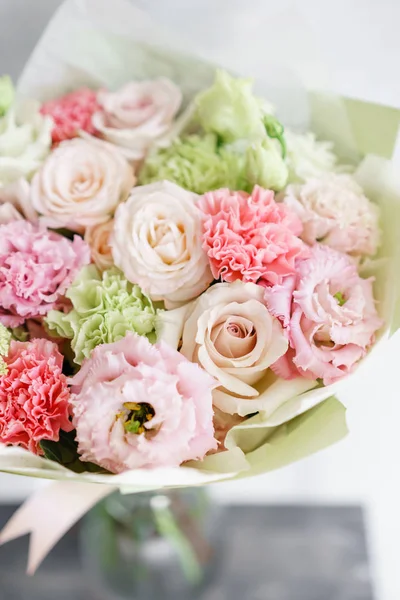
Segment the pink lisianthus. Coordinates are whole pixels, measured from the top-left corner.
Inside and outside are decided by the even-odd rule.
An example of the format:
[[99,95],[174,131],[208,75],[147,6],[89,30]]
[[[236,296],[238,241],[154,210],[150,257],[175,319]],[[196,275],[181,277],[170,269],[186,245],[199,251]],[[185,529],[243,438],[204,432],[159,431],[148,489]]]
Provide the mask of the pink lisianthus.
[[7,327],[16,327],[22,324],[25,319],[46,315],[49,310],[59,307],[62,302],[62,297],[83,265],[90,263],[90,250],[86,243],[77,235],[72,241],[41,226],[37,226],[25,221],[16,221],[0,226],[0,322]]
[[54,124],[52,132],[52,137],[53,143],[58,143],[64,140],[71,139],[77,136],[80,129],[90,134],[95,135],[95,128],[92,123],[92,116],[100,107],[97,101],[97,93],[87,88],[83,88],[56,99],[49,101],[43,104],[41,108],[41,113],[52,117]]
[[258,282],[262,280],[273,285],[281,283],[284,277],[295,272],[296,259],[308,257],[308,248],[299,238],[303,227],[300,220],[286,205],[275,203],[273,191],[256,186],[251,195],[244,192],[239,192],[222,189],[205,194],[199,201],[199,207],[204,214],[203,235],[203,247],[208,255],[213,276],[224,281],[231,282],[239,279],[245,282]]
[[82,460],[93,462],[114,473],[137,468],[168,467],[177,466],[190,459],[202,459],[208,451],[218,448],[213,426],[212,390],[216,385],[215,381],[197,365],[190,362],[179,353],[163,343],[152,346],[146,338],[130,333],[118,342],[97,346],[89,359],[84,362],[80,371],[71,381],[72,389],[73,422],[77,432],[78,448]]
[[69,402],[70,396],[66,378],[62,372],[63,357],[58,350],[57,345],[45,339],[36,339],[30,342],[11,342],[8,356],[5,360],[7,367],[7,373],[0,377],[0,443],[21,446],[36,454],[43,454],[39,444],[43,440],[58,441],[60,429],[69,433],[73,428],[70,418]]
[[279,286],[265,288],[265,298],[269,311],[280,319],[286,327],[289,339],[290,347],[286,355],[277,361],[273,368],[279,376],[289,379],[300,374],[311,379],[321,379],[325,385],[330,384],[351,372],[374,341],[375,333],[383,324],[376,311],[373,294],[372,279],[362,279],[359,275],[356,267],[349,257],[326,246],[316,245],[312,250],[310,258],[299,262],[296,277],[289,279]]

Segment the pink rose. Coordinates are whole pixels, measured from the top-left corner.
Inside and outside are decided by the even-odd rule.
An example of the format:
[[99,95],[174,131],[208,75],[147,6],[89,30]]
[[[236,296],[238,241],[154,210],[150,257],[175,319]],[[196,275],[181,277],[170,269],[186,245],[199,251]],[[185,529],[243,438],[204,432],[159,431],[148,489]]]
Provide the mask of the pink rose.
[[287,354],[276,362],[273,369],[280,376],[289,379],[300,374],[309,379],[322,379],[325,385],[330,384],[351,372],[373,342],[376,331],[382,326],[383,322],[378,316],[373,295],[372,279],[362,279],[358,274],[356,267],[349,257],[325,246],[316,244],[309,259],[299,262],[296,277],[278,286],[265,289],[265,298],[270,312],[280,318],[287,327],[290,346]]
[[181,105],[182,95],[178,87],[171,81],[165,78],[161,78],[151,81],[133,81],[127,84],[114,93],[106,91],[99,92],[97,99],[102,109],[93,116],[93,123],[96,129],[104,139],[120,148],[129,160],[136,161],[142,160],[151,146],[170,131],[174,119]]
[[73,422],[76,428],[80,454],[83,461],[93,462],[112,472],[117,473],[136,468],[171,467],[192,459],[202,459],[208,451],[216,449],[217,443],[214,437],[212,399],[212,390],[215,386],[214,380],[203,370],[163,343],[154,346],[144,337],[129,332],[126,337],[116,343],[97,346],[81,369],[71,381],[72,389]]
[[0,377],[0,443],[21,446],[36,454],[43,454],[39,444],[43,440],[58,441],[60,430],[68,432],[73,429],[69,416],[69,400],[70,396],[66,378],[62,372],[63,357],[59,352],[56,344],[45,339],[37,339],[30,342],[21,342],[11,341],[9,353],[5,360],[8,368],[6,374]]
[[319,242],[329,246],[341,252],[349,253],[353,256],[375,255],[380,241],[379,216],[379,208],[365,196],[362,189],[354,179],[348,175],[329,174],[319,179],[312,179],[303,184],[293,185],[288,186],[283,196],[283,203],[296,213],[303,223],[303,230],[301,237],[305,243],[312,245]]
[[134,174],[131,167],[120,152],[110,145],[99,140],[89,141],[78,138],[77,139],[64,141],[51,153],[33,179],[31,188],[32,202],[35,209],[44,216],[43,221],[47,226],[54,228],[68,228],[81,233],[87,227],[108,221],[121,201],[125,201],[135,182]]
[[59,98],[44,103],[41,108],[42,115],[49,115],[52,119],[54,124],[52,132],[52,137],[53,143],[58,143],[62,141],[76,137],[81,129],[91,134],[95,134],[95,129],[92,123],[92,115],[99,109],[99,105],[97,101],[97,93],[87,88],[82,88]]
[[114,266],[114,263],[110,244],[112,231],[114,226],[114,220],[110,219],[109,221],[86,228],[84,239],[91,249],[91,254],[92,260],[99,270],[104,271]]
[[275,202],[273,192],[256,186],[250,196],[244,192],[238,192],[222,189],[205,194],[199,201],[199,207],[204,214],[204,222],[203,247],[208,255],[212,272],[215,278],[230,282],[240,279],[245,282],[257,282],[261,279],[273,285],[282,282],[283,277],[295,272],[295,260],[308,256],[308,249],[299,238],[302,228],[300,219],[284,205]]
[[15,221],[5,225],[0,225],[0,322],[6,326],[15,327],[22,324],[25,319],[45,315],[48,311],[61,305],[63,296],[82,266],[90,263],[90,250],[84,241],[77,235],[72,242],[64,237],[48,230],[41,226],[36,226],[26,221]]

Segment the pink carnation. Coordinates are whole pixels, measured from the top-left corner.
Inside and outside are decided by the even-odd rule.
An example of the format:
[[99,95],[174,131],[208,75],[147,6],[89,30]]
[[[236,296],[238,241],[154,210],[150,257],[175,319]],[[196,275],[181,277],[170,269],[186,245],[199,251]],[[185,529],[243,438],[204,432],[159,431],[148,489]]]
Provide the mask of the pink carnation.
[[0,226],[0,322],[7,327],[15,327],[23,323],[25,319],[38,317],[47,314],[49,310],[60,307],[63,296],[82,266],[90,263],[90,250],[86,243],[77,235],[72,241],[41,226],[37,226],[25,221],[16,221]]
[[51,116],[54,123],[52,134],[53,143],[58,143],[62,141],[76,137],[81,129],[93,135],[95,134],[95,129],[92,123],[92,116],[100,107],[97,101],[97,93],[87,88],[83,88],[56,99],[45,103],[41,107],[42,114]]
[[69,416],[69,400],[70,396],[66,378],[62,372],[63,357],[59,352],[56,344],[44,339],[37,339],[30,342],[20,342],[12,341],[6,362],[8,367],[7,374],[0,377],[0,442],[4,444],[19,445],[36,454],[43,454],[39,444],[43,440],[58,441],[60,429],[68,432],[73,429]]
[[239,279],[245,282],[257,282],[261,279],[271,284],[281,283],[284,276],[294,273],[296,259],[308,256],[307,246],[299,239],[302,229],[301,221],[289,208],[274,201],[274,192],[256,186],[251,194],[223,189],[208,193],[200,199],[199,206],[204,214],[204,222],[203,247],[208,255],[213,276],[224,281],[231,282]]
[[383,324],[376,311],[373,294],[372,279],[363,279],[359,276],[355,265],[350,258],[326,246],[316,245],[312,250],[310,258],[299,263],[296,276],[285,280],[282,285],[265,289],[265,298],[269,311],[282,320],[289,338],[290,347],[286,355],[275,363],[273,368],[278,375],[287,379],[300,375],[312,379],[322,379],[325,385],[332,383],[352,371],[374,340],[375,333]]
[[72,390],[73,421],[77,431],[77,439],[82,460],[96,463],[109,471],[117,473],[136,468],[167,467],[177,466],[190,459],[202,459],[208,451],[218,448],[213,426],[212,390],[216,385],[215,381],[197,365],[190,362],[179,353],[163,343],[152,346],[146,338],[130,333],[126,337],[115,343],[97,346],[75,377],[71,380]]

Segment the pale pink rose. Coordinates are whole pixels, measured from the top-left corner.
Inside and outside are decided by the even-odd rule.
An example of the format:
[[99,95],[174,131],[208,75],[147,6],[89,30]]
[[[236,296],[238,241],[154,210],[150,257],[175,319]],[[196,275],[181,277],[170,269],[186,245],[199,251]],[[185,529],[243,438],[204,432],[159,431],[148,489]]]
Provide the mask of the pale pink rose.
[[305,258],[308,254],[308,248],[298,237],[302,230],[301,220],[292,211],[282,204],[275,202],[273,192],[256,186],[250,196],[244,192],[238,192],[222,189],[205,194],[200,200],[198,204],[204,216],[203,232],[203,248],[207,252],[214,278],[229,282],[239,280],[256,283],[261,280],[273,285],[281,282],[284,276],[294,273],[296,259]]
[[212,401],[212,390],[216,382],[197,365],[189,362],[178,352],[163,343],[152,345],[146,338],[129,332],[126,337],[116,343],[97,346],[75,377],[71,380],[72,390],[73,423],[77,430],[78,450],[83,461],[93,462],[114,473],[140,468],[173,467],[191,459],[202,459],[209,451],[217,448],[217,442],[214,437]]
[[142,160],[151,146],[168,133],[182,102],[182,95],[178,87],[171,81],[165,78],[161,78],[151,81],[131,81],[116,92],[100,91],[97,98],[102,110],[98,111],[93,117],[93,124],[100,135],[106,140],[121,148],[129,160],[136,161]]
[[134,174],[131,167],[119,151],[110,145],[97,140],[93,142],[78,138],[63,142],[53,151],[33,178],[31,189],[33,207],[44,216],[43,221],[47,226],[54,228],[68,228],[81,233],[87,227],[107,222],[113,214],[119,203],[125,201],[135,182]]
[[[349,257],[326,246],[315,245],[309,259],[299,262],[295,282],[291,281],[265,290],[265,297],[269,310],[285,323],[290,345],[288,353],[273,366],[275,371],[280,377],[289,378],[300,375],[312,379],[321,379],[326,386],[352,372],[359,360],[365,355],[375,338],[375,334],[383,324],[376,311],[373,293],[372,279],[362,279],[358,274],[356,266]],[[293,289],[291,302],[287,301]]]
[[167,309],[195,298],[205,290],[213,280],[206,254],[202,249],[201,234],[201,213],[196,205],[197,195],[169,181],[162,181],[152,184],[135,187],[127,201],[119,206],[115,215],[114,228],[111,243],[114,262],[130,282],[139,284],[143,291],[156,301],[163,300]]
[[319,179],[312,179],[303,184],[290,185],[282,195],[284,204],[297,214],[303,224],[303,230],[301,237],[305,243],[312,245],[319,242],[356,257],[366,255],[375,255],[380,241],[379,216],[379,208],[365,196],[362,189],[350,175],[329,174]]
[[81,268],[90,262],[90,249],[78,235],[71,241],[64,237],[48,230],[43,226],[34,225],[26,221],[15,221],[5,225],[0,225],[0,322],[6,326],[13,327],[21,325],[25,319],[46,315],[50,309],[61,307],[63,296]]
[[21,446],[36,454],[43,454],[39,444],[43,440],[58,441],[60,429],[69,433],[73,428],[70,418],[70,410],[69,403],[70,395],[66,378],[62,371],[63,357],[59,352],[56,343],[43,339],[36,339],[29,342],[21,342],[11,341],[9,353],[5,360],[8,368],[6,374],[0,377],[0,443]]
[[0,224],[4,224],[12,220],[16,220],[24,218],[33,223],[38,222],[38,216],[32,204],[30,190],[30,186],[27,180],[23,178],[19,179],[19,180],[0,188]]
[[87,88],[82,88],[56,99],[44,103],[41,108],[41,114],[50,116],[53,120],[52,139],[54,144],[78,136],[80,129],[91,134],[95,134],[95,129],[92,123],[92,116],[99,109],[99,105],[97,101],[97,93]]
[[84,238],[91,250],[91,254],[92,260],[101,272],[108,269],[114,265],[110,243],[111,239],[111,235],[114,225],[113,218],[108,221],[94,226],[89,227],[86,229]]

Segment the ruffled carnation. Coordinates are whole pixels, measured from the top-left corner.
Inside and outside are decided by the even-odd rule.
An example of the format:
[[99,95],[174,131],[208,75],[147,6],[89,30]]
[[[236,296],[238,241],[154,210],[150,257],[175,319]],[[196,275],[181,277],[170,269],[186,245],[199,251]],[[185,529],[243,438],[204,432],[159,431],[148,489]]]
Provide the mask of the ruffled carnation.
[[58,441],[60,429],[69,433],[73,428],[69,419],[70,413],[69,402],[70,396],[66,378],[62,372],[63,358],[55,344],[47,340],[41,339],[26,343],[11,341],[9,353],[6,359],[7,373],[0,377],[0,443],[21,446],[36,454],[43,454],[40,445],[41,440]]
[[117,473],[132,469],[143,468],[175,467],[188,460],[203,458],[206,453],[217,448],[217,442],[214,437],[212,401],[211,391],[215,384],[212,378],[197,365],[191,363],[180,354],[163,343],[152,346],[147,339],[134,334],[129,334],[118,342],[97,347],[71,382],[72,390],[73,421],[77,431],[78,449],[82,460],[95,463],[112,472]]
[[203,248],[207,252],[214,278],[229,282],[239,279],[246,282],[257,282],[261,279],[273,285],[281,282],[282,278],[294,272],[296,259],[308,256],[307,246],[299,239],[302,229],[301,222],[297,215],[285,206],[274,201],[274,192],[256,186],[251,195],[243,192],[235,192],[225,189],[210,192],[201,198],[198,205],[203,213]]
[[285,129],[285,137],[287,148],[287,162],[289,169],[289,182],[303,182],[311,178],[317,178],[329,173],[334,172],[338,170],[338,159],[333,151],[334,143],[329,141],[321,141],[317,140],[315,134],[311,132],[303,134],[297,134],[292,131]]
[[67,338],[72,340],[71,346],[75,354],[75,362],[79,364],[92,353],[93,349],[100,344],[117,341],[124,337],[128,331],[136,332],[141,335],[146,335],[155,342],[155,324],[156,312],[150,300],[143,294],[138,286],[128,282],[117,269],[106,270],[102,274],[92,265],[81,270],[73,284],[66,293],[66,297],[71,301],[73,309],[66,314],[60,311],[51,311],[48,315],[46,321],[48,327],[61,337]]
[[21,324],[28,318],[33,318],[43,315],[60,304],[61,298],[65,293],[82,266],[90,262],[90,250],[84,241],[77,236],[71,241],[40,226],[36,226],[26,221],[15,221],[5,225],[0,225],[0,320],[5,326],[16,327]]
[[301,185],[291,185],[286,190],[283,201],[292,211],[296,213],[303,223],[303,230],[301,236],[304,242],[311,245],[320,242],[342,252],[355,256],[374,255],[378,249],[380,235],[379,222],[379,208],[365,196],[362,189],[351,176],[330,174],[320,179],[312,179]]
[[158,150],[148,156],[140,173],[139,180],[141,184],[145,184],[165,180],[173,182],[185,189],[200,194],[223,187],[228,187],[234,189],[242,189],[245,184],[244,173],[245,157],[240,154],[228,151],[218,146],[216,135],[209,134],[203,137],[196,135],[191,135],[185,138],[176,140],[167,148]]
[[58,143],[62,141],[76,137],[80,130],[85,131],[91,134],[95,134],[95,129],[92,123],[92,116],[99,109],[99,105],[97,101],[97,93],[87,88],[82,88],[59,98],[44,103],[41,108],[41,114],[50,116],[53,121],[52,137],[53,143]]
[[351,372],[374,341],[376,332],[383,324],[376,311],[373,294],[372,279],[362,279],[358,274],[356,267],[349,257],[325,246],[317,245],[312,250],[311,257],[299,263],[296,276],[285,281],[283,285],[265,289],[265,297],[270,312],[280,318],[287,327],[290,346],[287,355],[275,363],[274,370],[278,375],[287,379],[301,375],[310,379],[321,379],[325,385],[330,384]]

